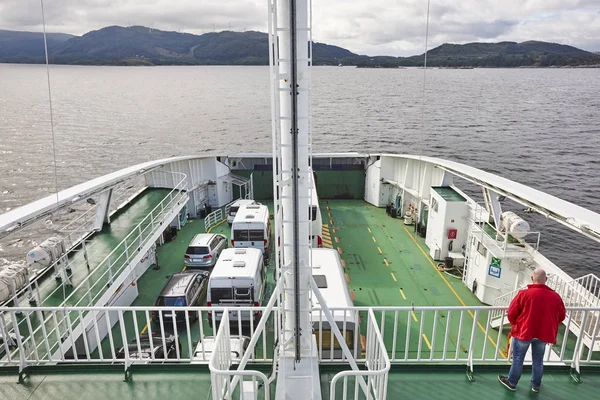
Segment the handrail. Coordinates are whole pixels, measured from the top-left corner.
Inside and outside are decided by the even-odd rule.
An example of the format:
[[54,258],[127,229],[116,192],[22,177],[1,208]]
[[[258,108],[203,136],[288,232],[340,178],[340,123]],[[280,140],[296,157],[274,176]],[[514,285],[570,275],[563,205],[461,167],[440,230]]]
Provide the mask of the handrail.
[[264,391],[264,399],[269,400],[270,392],[269,381],[265,374],[259,371],[247,370],[229,370],[232,364],[230,344],[229,312],[231,308],[225,308],[221,322],[215,340],[215,350],[212,354],[209,363],[209,369],[211,373],[212,393],[213,400],[219,400],[224,398],[230,400],[235,386],[228,377],[234,376],[235,384],[239,376],[252,376],[255,383],[257,377],[263,381]]
[[[170,335],[187,344],[186,349],[196,349],[195,338],[202,338],[217,332],[206,325],[219,312],[228,317],[232,327],[244,323],[243,315],[252,312],[267,314],[268,307],[159,307],[147,306],[125,307],[86,307],[76,306],[48,307],[0,307],[0,335],[6,340],[0,341],[0,366],[51,365],[63,362],[76,363],[148,363],[132,353],[125,359],[117,354],[124,343],[139,346],[142,331],[164,343]],[[345,339],[349,329],[353,329],[354,344],[353,355],[359,365],[365,366],[370,370],[380,370],[386,367],[388,359],[391,364],[423,363],[468,364],[470,368],[482,364],[505,364],[508,358],[503,352],[507,345],[505,329],[507,307],[472,306],[460,306],[368,307],[331,307],[332,315],[352,314],[367,322],[368,332],[360,332],[358,324],[350,327],[339,319],[337,325]],[[594,356],[600,348],[600,338],[580,334],[576,343],[569,334],[559,338],[547,360],[547,365],[589,365],[600,366],[600,361]],[[245,354],[251,362],[272,362],[276,357],[272,346],[277,336],[277,312],[267,316],[274,329],[261,331],[256,347]],[[567,307],[566,330],[573,329],[574,325],[583,323],[597,331],[600,326],[600,306],[594,307]],[[195,352],[179,351],[169,356],[155,359],[177,363],[208,363],[208,357],[196,357]],[[319,339],[329,327],[319,321],[319,308],[313,310],[313,334]],[[336,352],[323,356],[324,346],[318,353],[320,363],[341,363],[347,360]],[[496,331],[489,327],[492,310],[502,310],[503,322]],[[380,388],[381,378],[371,378],[370,388]],[[179,325],[175,323],[176,314],[186,317]],[[254,334],[260,327],[251,323],[250,334]],[[366,357],[357,346],[357,342],[365,345]],[[171,321],[173,328],[166,331],[165,325]],[[236,358],[233,362],[238,363],[243,360]],[[332,338],[329,346],[335,346]],[[592,350],[585,352],[583,346]]]
[[[150,233],[153,231],[155,224],[161,225],[164,221],[157,221],[161,218],[164,219],[168,214],[171,206],[187,195],[185,191],[187,184],[186,175],[182,173],[173,173],[183,177],[178,183],[161,202],[156,205],[148,214],[110,253],[82,280],[80,285],[64,300],[63,304],[65,304],[73,297],[77,290],[90,280],[92,276],[103,264],[108,263],[108,269],[89,288],[90,291],[107,273],[117,277],[126,265],[127,266],[129,260],[134,256],[126,254],[131,247],[131,243],[128,245],[127,241],[133,238],[133,243],[141,248],[143,244],[143,240],[147,240],[148,237],[141,239],[150,226]],[[117,257],[118,261],[124,254],[126,257],[122,264],[115,270],[111,269],[115,266],[111,264],[111,257],[123,246],[125,246],[121,253]],[[160,212],[155,216],[152,215],[160,208]],[[95,300],[100,293],[98,293],[91,301]],[[151,223],[142,228],[149,220]],[[79,305],[84,296],[75,305]]]
[[[369,377],[367,385],[368,387],[368,393],[363,389],[363,393],[367,399],[371,399],[371,388],[374,392],[373,400],[380,399],[386,399],[387,393],[387,381],[388,375],[391,365],[381,333],[378,326],[372,309],[369,309],[368,314],[367,352],[366,362],[367,370],[362,370],[358,371],[352,370],[339,372],[333,378],[330,385],[330,399],[336,399],[336,384],[339,379],[344,378],[344,389],[347,389],[347,381],[348,377],[353,377],[357,380],[361,377]],[[383,363],[383,367],[378,369],[371,369]],[[357,390],[355,392],[355,399],[359,398]],[[343,398],[346,399],[346,391],[344,390]]]
[[[172,173],[183,176],[177,184],[148,214],[119,244],[115,246],[111,252],[94,267],[90,270],[87,276],[81,282],[78,286],[73,288],[73,292],[64,300],[62,304],[66,304],[81,287],[91,279],[91,278],[107,260],[110,262],[110,258],[130,238],[135,234],[141,234],[145,232],[148,226],[152,226],[157,222],[158,216],[151,220],[151,224],[147,225],[142,231],[141,227],[147,222],[148,218],[152,218],[153,213],[160,208],[161,211],[168,210],[171,205],[176,202],[184,191],[186,183],[186,175],[181,173]],[[55,269],[65,262],[65,258],[75,253],[74,258],[80,256],[80,261],[74,265],[73,260],[69,260],[72,269],[82,268],[87,267],[85,258],[79,250],[73,249],[54,262],[48,267],[36,274],[33,278],[34,282],[40,275],[53,268]],[[53,280],[48,280],[37,289],[43,289],[52,284]],[[50,297],[63,287],[58,285],[54,290],[53,290],[45,297]],[[98,253],[97,251],[88,256],[88,260]],[[12,296],[8,301],[14,301],[16,296]],[[96,281],[103,278],[106,274],[105,270],[105,274],[101,275]],[[175,198],[174,192],[178,192],[179,197]],[[122,257],[123,253],[117,257],[117,261]],[[132,246],[127,246],[124,251],[128,250]],[[128,260],[127,258],[122,265],[125,265]],[[119,273],[111,271],[111,275]],[[113,264],[108,267],[113,268]],[[168,201],[168,205],[164,204]],[[19,290],[17,295],[21,293]]]
[[223,212],[222,208],[217,209],[206,216],[204,221],[205,227],[205,232],[208,232],[210,228],[217,225],[227,217],[223,217]]
[[[139,224],[91,271],[61,304],[65,305],[74,298],[76,293],[81,293],[81,287],[85,290],[75,305],[79,306],[84,301],[92,305],[98,298],[104,294],[104,290],[99,290],[95,295],[91,294],[96,286],[101,285],[111,284],[114,277],[119,276],[141,250],[152,235],[156,226],[164,225],[165,219],[171,213],[172,205],[185,199],[187,194],[184,190],[187,184],[185,174],[179,173],[173,173],[183,177],[162,201],[157,204]],[[37,328],[31,329],[32,335],[40,334],[58,334],[58,331],[44,332],[45,325],[49,323],[49,315]],[[66,312],[60,320],[60,324],[75,325],[80,321],[81,313],[71,320],[65,320]],[[116,259],[116,269],[111,262],[111,258],[119,249],[123,249]],[[102,266],[108,262],[108,267],[99,277],[94,274],[98,271],[102,272]],[[85,286],[94,277],[93,283]],[[58,330],[58,324],[53,328]],[[122,258],[122,264],[118,263]],[[133,248],[130,255],[129,250]],[[130,241],[133,236],[133,243]],[[59,286],[53,293],[62,286]],[[154,214],[158,209],[158,214]],[[32,311],[31,307],[28,312]]]
[[229,211],[233,203],[239,199],[235,199],[223,207],[220,207],[206,216],[204,221],[205,225],[205,231],[208,232],[210,228],[217,225],[221,222],[228,217]]

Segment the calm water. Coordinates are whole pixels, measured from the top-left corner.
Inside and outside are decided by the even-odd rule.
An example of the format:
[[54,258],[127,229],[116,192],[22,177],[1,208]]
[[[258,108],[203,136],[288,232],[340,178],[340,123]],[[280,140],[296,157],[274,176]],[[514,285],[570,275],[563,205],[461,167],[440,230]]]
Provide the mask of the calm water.
[[[312,115],[314,152],[363,151],[424,154],[463,162],[506,177],[600,212],[600,112],[600,69],[523,69],[427,70],[424,89],[424,70],[414,69],[391,70],[320,67],[313,69]],[[51,73],[59,188],[64,188],[125,166],[162,157],[210,152],[270,152],[270,110],[268,69],[264,67],[163,67],[145,68],[52,66]],[[53,154],[45,66],[0,65],[0,213],[54,192]],[[574,275],[598,271],[600,254],[598,245],[540,217],[527,215],[533,230],[542,231],[541,247],[544,254]]]

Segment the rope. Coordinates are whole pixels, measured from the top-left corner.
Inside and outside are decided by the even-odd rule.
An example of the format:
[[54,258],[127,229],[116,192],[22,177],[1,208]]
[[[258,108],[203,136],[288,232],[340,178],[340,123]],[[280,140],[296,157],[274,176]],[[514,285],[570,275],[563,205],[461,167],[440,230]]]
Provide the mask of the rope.
[[[462,270],[458,267],[446,267],[446,263],[441,262],[436,265],[436,267],[439,271],[443,272],[449,276],[457,279],[461,279],[462,277]],[[455,271],[459,274],[458,275],[452,274],[454,273],[450,273],[450,271]]]
[[51,127],[52,141],[53,157],[54,167],[55,189],[56,193],[56,202],[57,210],[59,207],[59,198],[57,166],[56,149],[56,145],[54,129],[53,116],[53,111],[51,89],[51,85],[49,67],[49,60],[47,42],[46,27],[45,20],[44,7],[43,0],[40,0],[42,16],[45,58],[49,102]]

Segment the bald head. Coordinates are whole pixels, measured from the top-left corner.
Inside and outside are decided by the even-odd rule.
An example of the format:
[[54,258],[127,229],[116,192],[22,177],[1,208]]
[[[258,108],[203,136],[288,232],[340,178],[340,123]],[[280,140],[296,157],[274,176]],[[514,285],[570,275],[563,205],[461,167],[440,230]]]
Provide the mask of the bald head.
[[547,280],[546,272],[541,268],[536,268],[533,272],[531,278],[534,284],[545,284]]

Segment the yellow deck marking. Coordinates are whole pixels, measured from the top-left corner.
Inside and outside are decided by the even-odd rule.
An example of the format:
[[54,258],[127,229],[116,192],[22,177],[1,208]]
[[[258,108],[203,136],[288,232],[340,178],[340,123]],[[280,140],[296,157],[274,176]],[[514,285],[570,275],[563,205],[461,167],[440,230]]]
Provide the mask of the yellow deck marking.
[[373,242],[376,242],[376,240],[373,236],[372,238]]
[[327,224],[322,224],[322,227],[325,229],[329,229]]
[[406,300],[406,297],[402,289],[399,289],[400,292],[404,300]]
[[[436,266],[427,254],[414,238],[405,226],[404,229],[409,236],[422,253],[432,266],[449,288],[463,306],[468,307],[465,303],[443,275],[442,273]],[[488,335],[488,339],[493,346],[496,347],[499,353],[502,357],[506,359],[506,355],[503,351],[499,349],[495,341]],[[486,331],[479,321],[476,322],[481,331],[485,333]],[[474,315],[472,311],[468,310],[469,315],[474,319]]]
[[343,267],[345,268],[346,267],[346,263],[344,259],[342,259],[341,262]]
[[415,311],[411,311],[412,316],[415,322],[418,322],[418,320],[415,313],[413,312]]
[[386,266],[389,266],[389,264],[386,258],[384,258],[384,263],[385,261]]
[[208,229],[206,233],[210,233],[212,229],[220,225],[227,220],[225,219],[224,219],[218,223],[217,224],[212,226]]
[[334,238],[336,243],[339,243],[339,239],[340,238],[336,237]]
[[369,233],[371,233],[371,229],[369,227],[367,228]]
[[328,213],[328,216],[331,217],[332,217],[332,213]]
[[334,225],[334,221],[332,220],[330,220],[330,225]]
[[365,350],[366,348],[366,338],[365,336],[361,334],[360,336],[361,346],[362,350]]
[[[141,334],[145,334],[146,330],[147,332],[148,326],[148,322],[144,327],[141,332]],[[149,322],[152,322],[152,317],[150,317]]]
[[336,233],[336,228],[334,228],[332,229],[333,233]]
[[379,254],[382,254],[382,251],[379,246],[378,249]]
[[342,249],[341,247],[337,247],[337,249],[340,255],[343,254]]
[[350,283],[350,278],[348,274],[345,274],[345,276],[347,283]]
[[397,283],[397,280],[394,274],[395,273],[391,273],[391,275],[395,282],[396,281]]
[[426,335],[426,334],[423,333],[422,336],[426,343],[427,347],[431,350],[431,345]]

